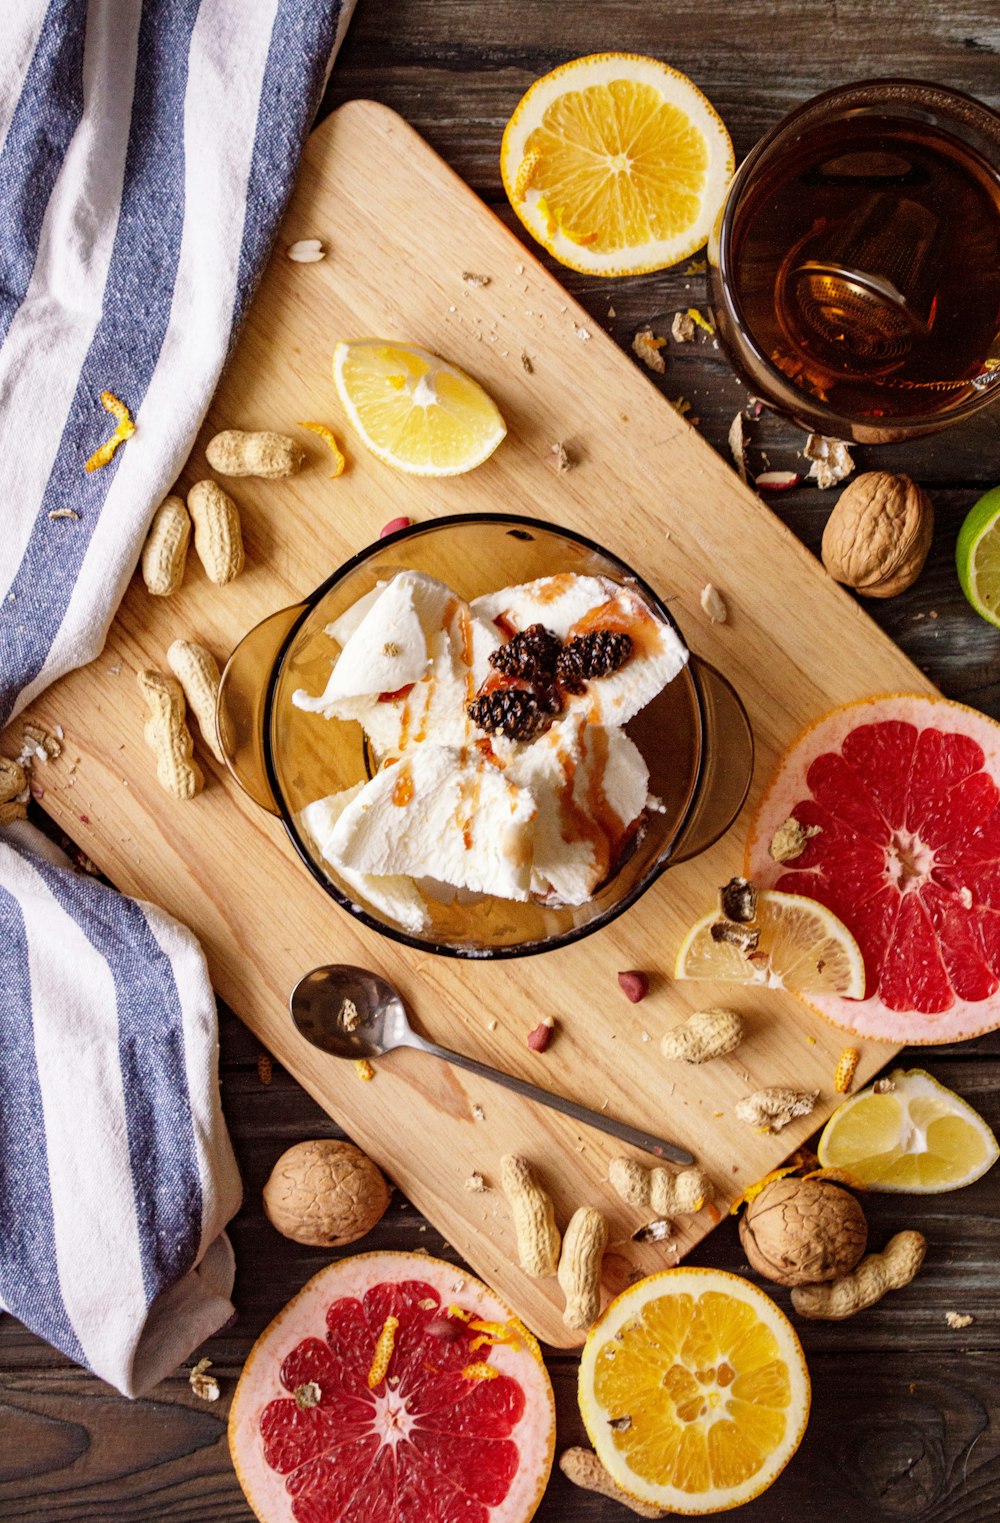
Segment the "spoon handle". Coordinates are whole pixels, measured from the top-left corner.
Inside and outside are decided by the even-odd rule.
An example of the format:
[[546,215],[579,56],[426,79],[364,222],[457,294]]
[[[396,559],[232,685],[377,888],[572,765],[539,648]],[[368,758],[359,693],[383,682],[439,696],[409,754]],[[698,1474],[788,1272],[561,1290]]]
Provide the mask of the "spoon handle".
[[694,1157],[681,1147],[569,1099],[536,1086],[515,1076],[496,1069],[479,1061],[418,1037],[414,1045],[452,1064],[505,1087],[529,1099],[545,1105],[582,1123],[602,1131],[656,1156],[686,1166],[694,1163]]

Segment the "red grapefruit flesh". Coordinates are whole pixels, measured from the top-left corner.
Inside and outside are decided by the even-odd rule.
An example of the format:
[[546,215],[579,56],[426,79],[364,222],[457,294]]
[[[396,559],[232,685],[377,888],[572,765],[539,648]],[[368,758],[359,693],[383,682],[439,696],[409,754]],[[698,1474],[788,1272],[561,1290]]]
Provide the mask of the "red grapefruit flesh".
[[268,1327],[251,1350],[233,1398],[228,1437],[236,1471],[249,1502],[261,1523],[528,1523],[544,1490],[552,1464],[555,1419],[553,1393],[536,1341],[499,1298],[476,1279],[446,1263],[418,1254],[376,1253],[340,1260],[313,1277]]
[[[861,947],[867,974],[866,999],[852,1002],[833,996],[809,997],[809,1002],[836,1024],[866,1038],[911,1043],[937,1043],[971,1038],[1000,1025],[1000,725],[978,712],[942,698],[892,694],[848,705],[828,715],[798,737],[784,756],[762,802],[747,846],[747,874],[760,886],[804,895],[824,904],[848,926]],[[776,864],[769,855],[769,843],[788,816],[819,829],[795,860]]]

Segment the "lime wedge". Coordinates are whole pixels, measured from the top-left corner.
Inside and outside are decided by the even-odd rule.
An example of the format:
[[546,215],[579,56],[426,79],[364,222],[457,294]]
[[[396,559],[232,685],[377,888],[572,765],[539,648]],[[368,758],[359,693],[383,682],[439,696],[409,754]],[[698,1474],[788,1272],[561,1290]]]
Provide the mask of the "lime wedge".
[[1000,485],[984,494],[966,516],[959,533],[956,548],[956,563],[960,584],[966,597],[978,614],[996,627],[1000,627]]

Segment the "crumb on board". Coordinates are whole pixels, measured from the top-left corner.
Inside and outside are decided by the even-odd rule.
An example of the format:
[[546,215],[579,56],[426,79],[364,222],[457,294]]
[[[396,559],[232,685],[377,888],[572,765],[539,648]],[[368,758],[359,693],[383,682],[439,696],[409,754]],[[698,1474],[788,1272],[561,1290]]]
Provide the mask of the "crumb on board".
[[369,1082],[373,1080],[375,1076],[375,1069],[368,1059],[358,1059],[353,1061],[354,1068],[359,1078],[365,1082]]
[[961,1313],[954,1311],[948,1311],[945,1315],[945,1320],[949,1328],[956,1330],[964,1329],[972,1324],[975,1319],[971,1314]]
[[483,1175],[478,1171],[474,1171],[464,1180],[464,1189],[472,1193],[484,1193],[487,1189],[487,1185]]
[[479,1104],[474,1104],[471,1109],[471,1114],[476,1121],[480,1121],[485,1120],[485,1113],[482,1106]]
[[552,443],[548,452],[554,464],[557,474],[564,474],[572,470],[576,462],[560,440]]
[[491,281],[491,277],[485,274],[468,271],[464,271],[462,275],[462,279],[465,284],[474,288],[481,288],[489,285]]

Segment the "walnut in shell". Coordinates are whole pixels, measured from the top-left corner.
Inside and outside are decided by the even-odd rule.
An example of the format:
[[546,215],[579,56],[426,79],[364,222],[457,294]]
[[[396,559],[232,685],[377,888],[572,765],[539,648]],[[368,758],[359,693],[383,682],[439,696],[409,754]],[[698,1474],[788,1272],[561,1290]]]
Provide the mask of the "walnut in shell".
[[756,1271],[771,1281],[787,1286],[819,1283],[839,1278],[853,1270],[865,1252],[868,1226],[861,1206],[855,1197],[831,1181],[787,1176],[769,1183],[747,1206],[739,1224],[739,1235],[748,1260]]
[[920,574],[930,549],[933,531],[933,508],[928,495],[907,476],[868,471],[855,479],[842,493],[826,525],[822,541],[822,563],[834,579],[856,589],[862,596],[889,598],[908,589]]
[[377,1166],[358,1148],[349,1142],[326,1139],[299,1143],[286,1151],[278,1160],[263,1190],[264,1213],[279,1232],[296,1242],[313,1246],[338,1247],[354,1242],[370,1231],[383,1215],[389,1203],[390,1188]]

